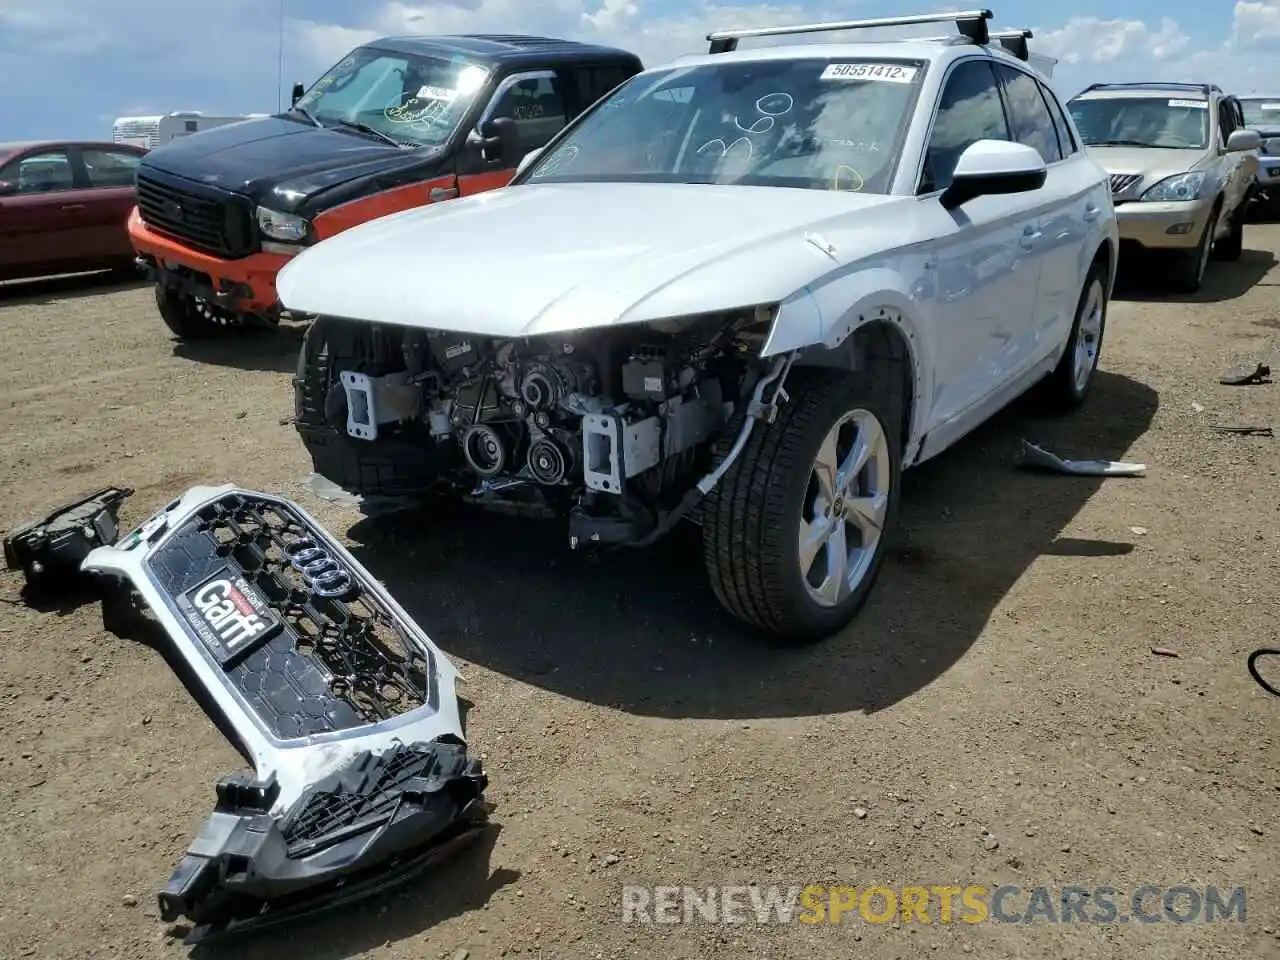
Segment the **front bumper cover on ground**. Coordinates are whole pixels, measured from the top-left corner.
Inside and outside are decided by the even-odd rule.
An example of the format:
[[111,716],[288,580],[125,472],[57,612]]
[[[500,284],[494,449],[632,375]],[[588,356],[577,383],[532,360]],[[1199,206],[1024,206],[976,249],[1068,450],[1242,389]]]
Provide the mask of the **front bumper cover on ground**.
[[208,699],[207,708],[254,766],[254,775],[229,777],[217,784],[215,808],[158,898],[161,916],[168,922],[186,916],[194,925],[188,943],[261,925],[372,893],[422,867],[448,843],[484,824],[487,779],[478,762],[467,757],[452,664],[378,582],[302,508],[283,498],[226,486],[193,488],[114,545],[99,546],[84,559],[82,570],[128,584],[164,629],[176,664]]

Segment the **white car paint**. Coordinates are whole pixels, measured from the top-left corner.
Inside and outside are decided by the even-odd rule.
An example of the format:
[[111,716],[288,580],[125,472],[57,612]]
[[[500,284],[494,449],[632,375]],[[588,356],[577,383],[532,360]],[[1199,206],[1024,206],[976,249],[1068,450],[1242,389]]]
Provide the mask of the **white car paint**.
[[[517,180],[503,190],[401,213],[356,227],[306,250],[281,270],[276,286],[288,310],[510,338],[648,321],[756,304],[781,304],[765,355],[840,344],[860,323],[883,318],[903,328],[912,352],[917,395],[906,466],[933,457],[1054,368],[1065,347],[1087,271],[1102,245],[1110,243],[1110,277],[1114,277],[1119,238],[1106,173],[1081,150],[1046,166],[1035,149],[1009,150],[1009,143],[971,147],[965,160],[988,171],[1044,169],[1045,185],[1027,192],[977,197],[955,210],[944,209],[938,192],[917,196],[922,161],[940,96],[951,70],[965,61],[986,60],[1036,75],[1026,64],[996,48],[944,42],[906,41],[852,44],[809,44],[682,58],[679,66],[811,56],[856,61],[894,56],[928,63],[895,176],[885,195],[734,185],[607,183],[538,184]],[[1078,145],[1079,134],[1065,111],[1063,120]]]

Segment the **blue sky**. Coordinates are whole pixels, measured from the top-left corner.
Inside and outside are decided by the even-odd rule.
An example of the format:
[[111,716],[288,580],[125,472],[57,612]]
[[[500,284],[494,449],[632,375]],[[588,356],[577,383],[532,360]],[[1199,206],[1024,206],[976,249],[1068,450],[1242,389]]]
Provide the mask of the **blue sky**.
[[[0,77],[6,78],[0,106],[0,140],[46,137],[109,137],[114,116],[193,108],[211,113],[272,112],[276,107],[280,0],[9,0],[0,0]],[[704,48],[703,35],[714,27],[926,12],[951,5],[921,0],[775,0],[764,4],[702,3],[692,0],[435,0],[428,2],[369,0],[284,0],[284,95],[294,79],[311,80],[358,42],[387,33],[534,32],[607,42],[633,49],[649,64]],[[1154,79],[1211,81],[1236,91],[1280,94],[1280,0],[1076,0],[1072,5],[1029,0],[991,2],[999,24],[1035,28],[1034,50],[1059,58],[1053,82],[1066,95],[1095,80]]]

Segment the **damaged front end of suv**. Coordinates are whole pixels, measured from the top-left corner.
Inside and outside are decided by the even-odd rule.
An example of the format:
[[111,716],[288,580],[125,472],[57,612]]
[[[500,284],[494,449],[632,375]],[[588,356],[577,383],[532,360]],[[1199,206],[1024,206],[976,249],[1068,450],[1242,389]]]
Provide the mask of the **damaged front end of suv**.
[[159,896],[159,913],[166,922],[185,918],[193,924],[189,944],[255,928],[358,899],[416,873],[486,822],[485,773],[467,753],[452,664],[387,592],[340,543],[298,505],[281,497],[227,486],[193,488],[118,541],[95,547],[80,569],[117,586],[104,599],[104,621],[125,626],[139,614],[161,627],[165,657],[253,768],[252,775],[232,775],[217,783],[215,807]]
[[309,333],[296,382],[297,426],[320,473],[357,494],[398,495],[444,489],[481,508],[568,521],[571,546],[592,543],[640,546],[653,542],[690,513],[729,449],[712,442],[748,431],[747,408],[767,404],[787,361],[760,361],[761,347],[770,331],[777,308],[760,307],[643,324],[514,339],[320,318]]

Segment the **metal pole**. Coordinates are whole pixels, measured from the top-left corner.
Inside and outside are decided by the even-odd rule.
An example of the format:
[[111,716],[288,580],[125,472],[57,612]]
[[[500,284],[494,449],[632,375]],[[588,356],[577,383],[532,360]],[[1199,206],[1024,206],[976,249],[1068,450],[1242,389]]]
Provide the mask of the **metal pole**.
[[280,0],[279,5],[278,48],[277,98],[277,112],[282,111],[282,102],[284,55],[284,28],[285,0]]

